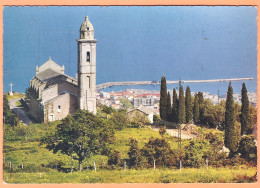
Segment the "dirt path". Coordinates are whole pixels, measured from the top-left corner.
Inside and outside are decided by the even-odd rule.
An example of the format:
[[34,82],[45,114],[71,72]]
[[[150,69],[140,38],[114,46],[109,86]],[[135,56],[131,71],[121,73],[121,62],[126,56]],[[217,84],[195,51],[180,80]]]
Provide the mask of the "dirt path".
[[23,109],[23,108],[17,106],[16,103],[16,102],[20,100],[22,98],[17,98],[19,99],[13,99],[9,101],[10,108],[18,117],[22,122],[23,124],[27,124],[27,125],[31,123],[32,123],[30,119],[26,114]]
[[[190,134],[186,131],[182,130],[181,134],[181,138],[184,139],[191,139],[195,138],[195,136],[191,134]],[[166,129],[166,133],[170,135],[170,136],[177,137],[178,137],[178,129]],[[153,130],[158,131],[159,131],[159,128],[153,128]]]

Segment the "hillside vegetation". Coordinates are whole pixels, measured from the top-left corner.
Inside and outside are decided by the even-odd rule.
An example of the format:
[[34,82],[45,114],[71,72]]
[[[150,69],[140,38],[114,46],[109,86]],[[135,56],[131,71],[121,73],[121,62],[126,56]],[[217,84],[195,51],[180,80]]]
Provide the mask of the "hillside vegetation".
[[[83,162],[83,172],[78,172],[78,160],[73,160],[68,156],[60,153],[54,154],[50,151],[46,149],[44,145],[40,145],[40,139],[49,132],[53,132],[59,122],[51,122],[47,132],[45,124],[35,124],[12,128],[5,124],[4,131],[4,180],[8,183],[132,183],[152,183],[197,182],[255,182],[254,176],[256,172],[256,167],[248,167],[240,163],[233,166],[227,165],[226,167],[214,168],[209,160],[209,168],[207,169],[205,165],[198,168],[190,168],[189,165],[184,166],[180,172],[178,166],[174,166],[170,169],[165,167],[156,167],[155,170],[151,168],[131,169],[127,166],[125,171],[123,164],[119,165],[113,169],[109,168],[108,161],[108,157],[103,155],[94,155]],[[127,161],[129,158],[127,153],[129,149],[129,140],[132,138],[138,140],[138,145],[141,149],[148,142],[150,137],[157,138],[163,137],[157,132],[146,126],[146,128],[126,128],[115,132],[115,142],[109,146],[113,149],[118,150],[122,155],[122,159]],[[172,150],[177,151],[178,147],[178,139],[165,135],[165,138],[169,143]],[[190,145],[191,140],[183,140],[182,143],[183,150]],[[204,129],[207,132],[216,132],[216,130]],[[94,161],[96,165],[97,170],[95,173],[93,165]],[[72,164],[74,172],[70,173]]]

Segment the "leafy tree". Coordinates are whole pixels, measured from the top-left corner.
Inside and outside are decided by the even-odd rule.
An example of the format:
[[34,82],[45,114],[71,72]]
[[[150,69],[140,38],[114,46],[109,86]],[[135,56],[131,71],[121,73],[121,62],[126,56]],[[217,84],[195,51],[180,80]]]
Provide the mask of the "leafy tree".
[[140,127],[144,127],[146,125],[150,123],[150,122],[147,116],[146,116],[142,113],[138,111],[137,110],[131,120],[131,123],[139,126]]
[[130,108],[133,108],[133,106],[130,101],[125,98],[120,98],[120,102],[122,105],[123,109],[127,109],[126,110]]
[[160,97],[160,116],[162,120],[167,120],[167,91],[166,80],[165,76],[162,76],[161,81]]
[[209,99],[205,99],[202,104],[204,109],[202,110],[204,111],[203,116],[201,123],[206,126],[209,127],[215,128],[216,127],[215,123],[217,122],[214,122],[215,118],[215,113],[214,115],[215,110],[215,106],[213,104]]
[[237,151],[240,134],[241,131],[240,124],[235,121],[235,110],[233,96],[233,90],[230,81],[227,94],[226,104],[225,119],[225,138],[224,142],[226,147],[230,149],[231,155],[235,153]]
[[193,119],[195,123],[199,123],[199,105],[198,96],[199,95],[195,94],[194,104],[193,113]]
[[166,126],[161,126],[159,130],[159,133],[163,138],[166,132]]
[[252,161],[256,162],[257,160],[257,154],[256,139],[254,135],[244,135],[243,137],[242,135],[239,145],[238,152],[241,153],[241,157],[244,158],[248,161]]
[[111,114],[116,111],[111,107],[104,105],[102,105],[102,111],[106,113],[107,114]]
[[172,150],[171,151],[169,143],[164,139],[165,138],[159,139],[160,138],[155,139],[153,138],[154,137],[150,138],[148,143],[146,143],[142,150],[143,156],[144,156],[148,159],[147,160],[149,166],[153,166],[154,160],[156,161],[156,165],[163,166],[171,166],[176,165],[176,157]]
[[167,121],[170,121],[171,119],[172,108],[171,105],[171,97],[169,92],[168,91],[167,100]]
[[153,122],[158,122],[160,119],[161,118],[157,115],[155,113],[153,116]]
[[29,99],[31,88],[29,86],[28,88],[26,88],[25,92],[25,96],[28,100]]
[[218,128],[220,130],[224,130],[225,124],[225,102],[226,101],[222,100],[219,105],[215,105],[214,116],[214,127]]
[[121,161],[121,156],[120,152],[116,150],[112,150],[109,155],[108,157],[109,159],[108,160],[108,164],[111,165],[116,165],[114,166],[120,165]]
[[186,98],[185,96],[185,102],[186,118],[186,123],[188,123],[193,119],[193,115],[192,102],[190,87],[188,86],[187,86],[185,94]]
[[186,122],[185,113],[185,101],[183,88],[184,87],[180,86],[179,91],[179,102],[178,117],[178,123],[181,124]]
[[10,111],[10,108],[8,100],[6,95],[3,95],[3,113],[5,116],[6,112]]
[[130,124],[127,114],[125,110],[121,110],[114,112],[111,117],[110,120],[114,123],[117,130],[122,130]]
[[254,107],[250,105],[249,108],[249,112],[248,125],[247,134],[252,134],[254,130],[255,128],[256,130],[257,122],[257,109]]
[[249,101],[247,93],[247,91],[245,83],[242,84],[241,97],[241,104],[242,102],[241,111],[240,119],[241,125],[241,135],[246,134],[249,126],[248,123],[249,125]]
[[3,118],[4,122],[2,123],[8,124],[12,127],[13,127],[17,126],[21,124],[21,122],[17,116],[16,116],[10,108],[8,98],[7,100],[7,95],[5,95],[7,94],[3,95],[3,116],[4,116]]
[[173,90],[173,97],[172,112],[172,121],[177,123],[178,121],[178,101],[177,94],[175,88]]
[[41,139],[41,144],[46,144],[46,148],[53,151],[53,153],[57,153],[59,151],[64,154],[68,155],[72,157],[75,153],[77,157],[75,159],[79,161],[79,170],[81,171],[82,167],[82,163],[84,159],[91,156],[91,155],[100,153],[107,145],[107,143],[111,143],[114,137],[114,133],[109,121],[107,120],[101,119],[87,111],[79,110],[72,116],[68,116],[62,120],[62,123],[58,125],[54,134],[47,135]]
[[130,142],[130,147],[128,153],[129,159],[129,163],[130,167],[138,168],[143,166],[145,161],[143,160],[145,160],[143,156],[142,155],[141,151],[138,146],[138,141],[134,139],[131,139]]

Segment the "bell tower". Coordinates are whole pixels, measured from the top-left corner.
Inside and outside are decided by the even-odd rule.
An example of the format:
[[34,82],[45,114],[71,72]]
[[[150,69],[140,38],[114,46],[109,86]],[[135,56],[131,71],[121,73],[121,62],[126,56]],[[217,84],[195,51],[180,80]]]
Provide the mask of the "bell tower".
[[97,40],[95,39],[94,38],[94,29],[90,21],[89,22],[88,16],[86,16],[84,21],[81,26],[80,31],[80,38],[77,40],[78,44],[78,84],[79,88],[78,95],[78,107],[83,110],[87,110],[95,114],[96,114],[96,44]]

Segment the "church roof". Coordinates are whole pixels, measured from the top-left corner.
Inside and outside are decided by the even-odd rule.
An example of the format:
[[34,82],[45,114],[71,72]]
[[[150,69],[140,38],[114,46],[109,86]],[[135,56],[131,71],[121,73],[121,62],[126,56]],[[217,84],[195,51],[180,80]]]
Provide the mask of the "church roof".
[[153,110],[150,109],[145,107],[141,107],[133,109],[129,111],[128,112],[128,113],[134,111],[139,111],[147,115],[152,114],[150,113],[154,113]]
[[39,70],[37,70],[38,74],[39,74],[39,73],[48,69],[51,69],[59,73],[64,73],[64,69],[65,69],[63,65],[62,67],[60,66],[51,59],[51,56],[48,61],[47,61],[42,65],[38,68],[39,67],[35,68]]
[[42,71],[35,76],[41,80],[41,81],[45,81],[50,78],[56,77],[57,76],[62,74],[55,71],[54,70],[49,68],[50,69],[47,69],[43,71]]
[[87,15],[85,18],[85,20],[82,24],[80,29],[81,31],[86,30],[94,30],[93,26],[89,20]]

